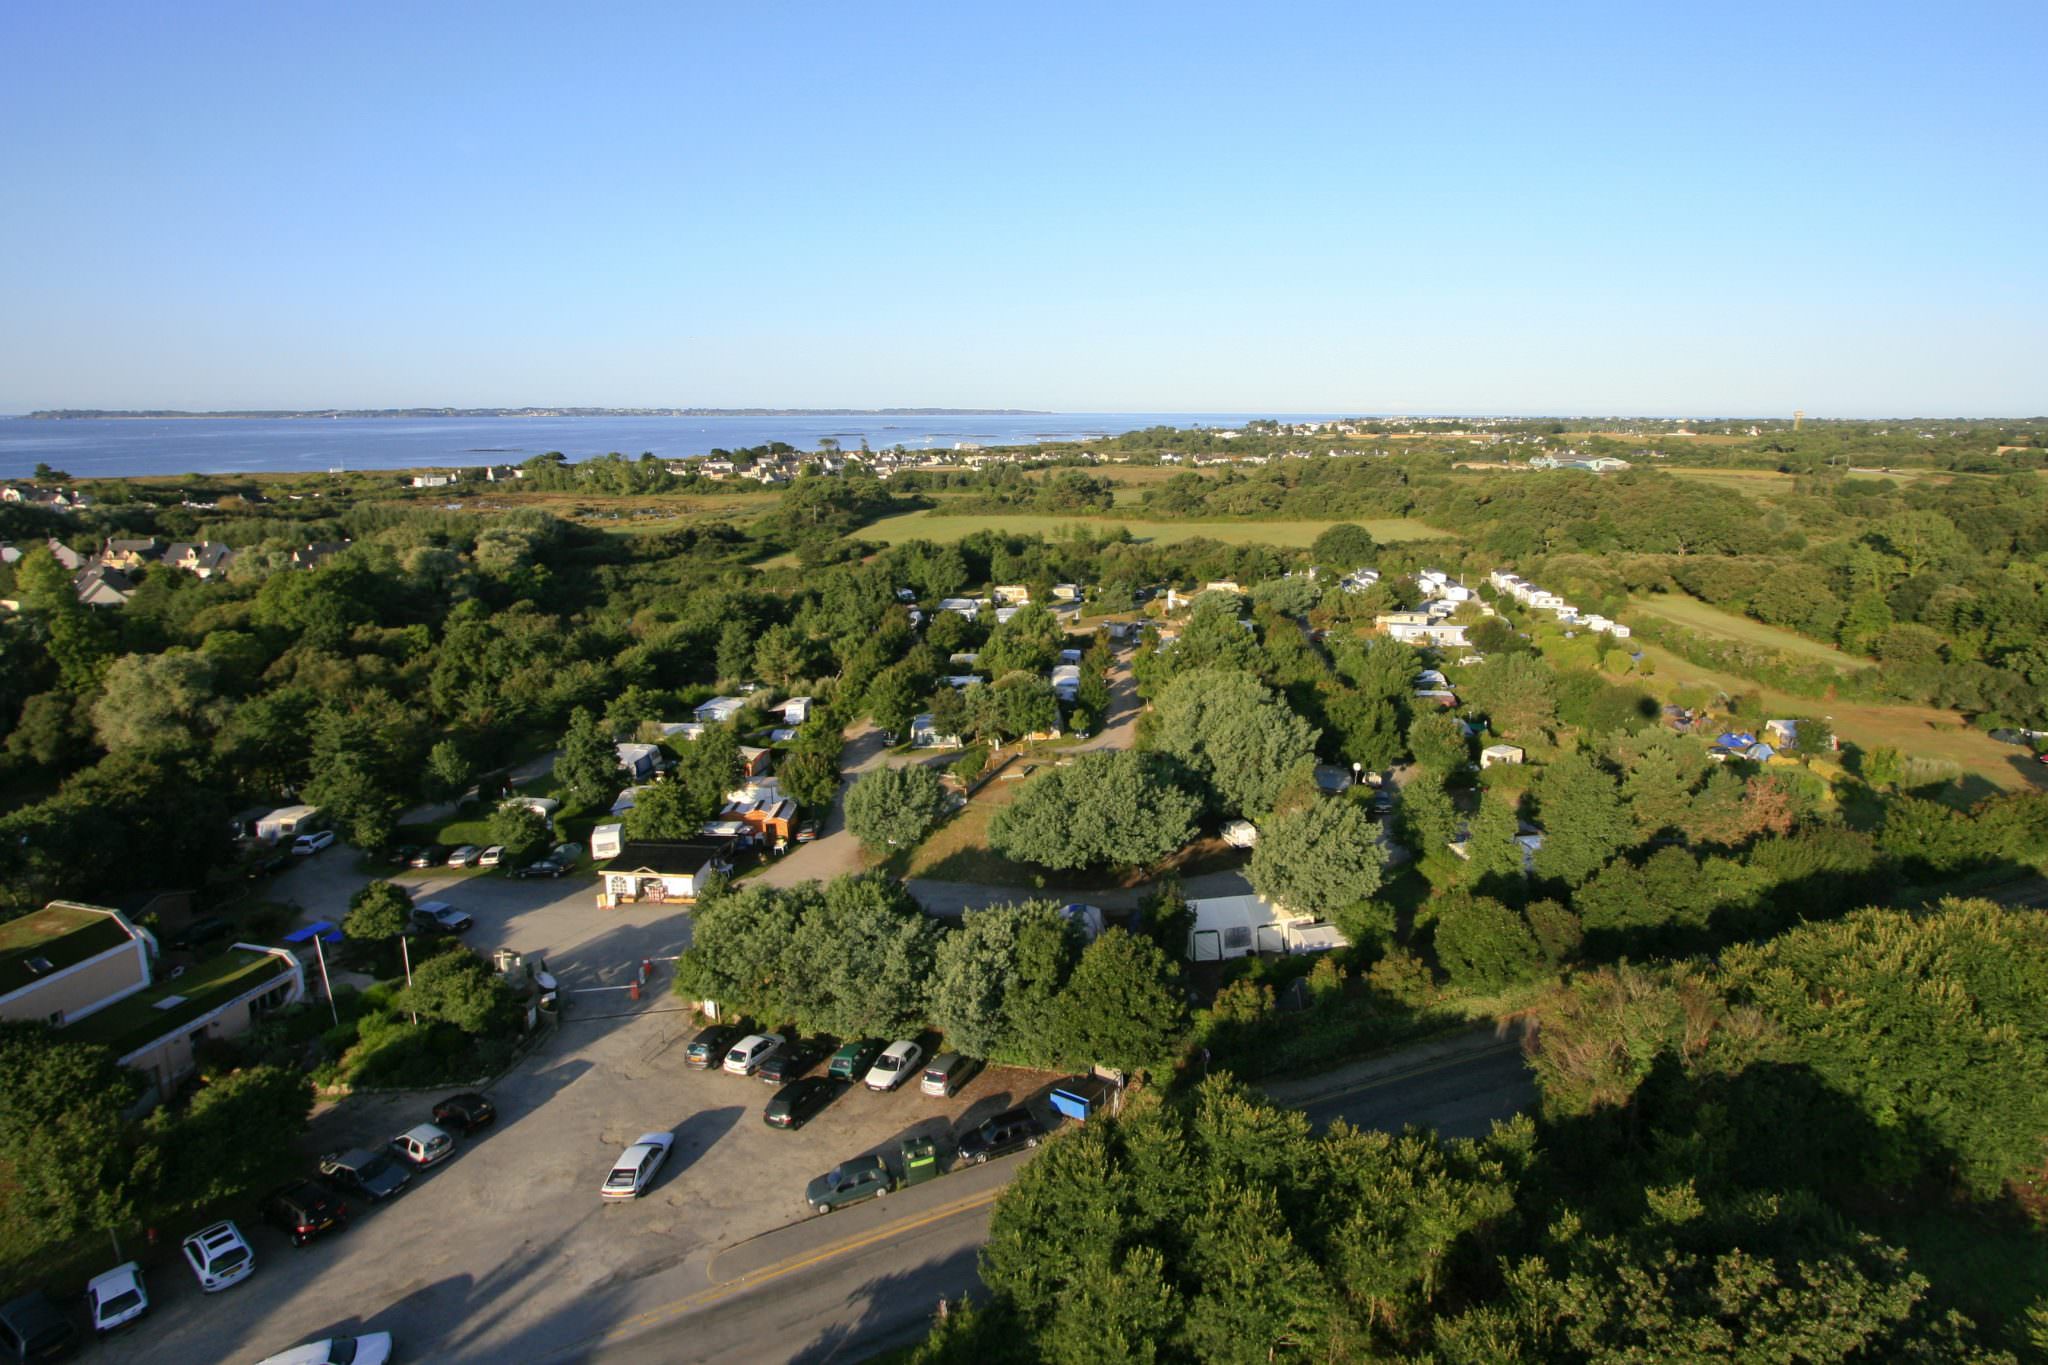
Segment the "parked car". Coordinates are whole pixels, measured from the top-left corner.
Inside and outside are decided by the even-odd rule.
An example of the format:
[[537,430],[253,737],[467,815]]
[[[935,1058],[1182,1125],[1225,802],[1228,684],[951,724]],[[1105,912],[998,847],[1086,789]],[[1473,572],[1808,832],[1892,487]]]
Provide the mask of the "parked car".
[[405,844],[392,848],[387,855],[386,861],[388,865],[402,867],[410,865],[413,859],[423,852],[420,846]]
[[878,1155],[866,1155],[846,1161],[809,1183],[804,1197],[814,1213],[824,1213],[872,1198],[885,1196],[893,1186],[893,1179],[884,1159]]
[[522,867],[510,869],[506,875],[517,878],[532,878],[541,877],[558,878],[570,870],[564,865],[543,858],[535,862]]
[[871,1090],[881,1092],[892,1091],[915,1073],[923,1055],[921,1046],[912,1041],[896,1041],[887,1047],[866,1074],[864,1083]]
[[392,1357],[393,1338],[387,1331],[354,1336],[331,1338],[303,1345],[265,1358],[257,1365],[388,1365]]
[[175,950],[187,950],[197,948],[230,935],[234,929],[233,921],[218,915],[206,915],[194,919],[168,939],[168,946]]
[[483,849],[477,861],[477,867],[496,867],[501,863],[504,853],[503,846],[490,846]]
[[747,1036],[731,1047],[725,1056],[723,1068],[728,1074],[751,1076],[759,1065],[782,1046],[785,1040],[780,1034],[757,1034]]
[[878,1039],[848,1041],[834,1053],[828,1065],[828,1075],[836,1079],[857,1080],[865,1076],[884,1047],[884,1043]]
[[794,839],[799,844],[813,841],[818,837],[819,831],[818,823],[815,819],[802,821],[797,827],[794,833]]
[[335,841],[334,831],[318,831],[297,836],[292,847],[293,854],[303,856],[315,854],[332,845]]
[[795,1130],[828,1105],[840,1093],[841,1084],[827,1078],[814,1076],[794,1080],[781,1087],[768,1103],[764,1112],[764,1123],[770,1127]]
[[289,851],[281,849],[273,849],[255,856],[246,866],[245,871],[247,877],[252,880],[279,872],[289,866],[293,858]]
[[482,847],[471,844],[456,847],[450,854],[447,860],[446,866],[466,868],[476,866],[483,852]]
[[321,1176],[337,1189],[354,1194],[370,1202],[378,1202],[402,1192],[410,1182],[410,1172],[388,1154],[353,1148],[347,1152],[323,1156],[317,1165]]
[[211,1225],[185,1238],[182,1244],[183,1254],[198,1280],[203,1293],[218,1292],[237,1284],[254,1270],[253,1252],[239,1229],[231,1220]]
[[982,1164],[994,1157],[1025,1148],[1038,1146],[1047,1130],[1027,1108],[1020,1106],[999,1113],[982,1122],[962,1136],[957,1144],[962,1163]]
[[428,934],[459,934],[474,927],[474,919],[445,901],[434,900],[418,903],[410,913],[410,919],[415,929]]
[[139,1264],[131,1261],[95,1277],[87,1284],[86,1299],[93,1330],[102,1337],[141,1318],[149,1309],[149,1299]]
[[274,1191],[265,1198],[261,1206],[264,1219],[289,1236],[295,1247],[302,1247],[323,1233],[345,1229],[349,1216],[349,1208],[335,1193],[310,1180],[301,1180]]
[[444,865],[452,849],[441,845],[431,845],[419,848],[410,858],[407,865],[411,868],[420,869],[434,868]]
[[748,1031],[743,1025],[736,1024],[713,1024],[700,1031],[686,1047],[685,1056],[686,1065],[698,1069],[708,1069],[720,1063],[735,1041]]
[[75,1353],[80,1343],[80,1335],[75,1325],[42,1292],[34,1292],[0,1305],[0,1358],[10,1362],[34,1362],[62,1360]]
[[634,1199],[645,1193],[673,1146],[674,1136],[673,1132],[655,1132],[642,1135],[629,1145],[614,1164],[600,1191],[602,1197],[610,1199]]
[[957,1092],[982,1067],[979,1061],[956,1052],[947,1052],[934,1058],[923,1074],[920,1086],[922,1093],[929,1096],[948,1098]]
[[494,1122],[496,1115],[495,1105],[486,1097],[475,1092],[464,1092],[447,1098],[435,1105],[432,1114],[433,1123],[445,1129],[458,1129],[468,1135]]
[[831,1039],[814,1039],[808,1040],[785,1041],[784,1045],[761,1063],[756,1073],[757,1077],[765,1083],[780,1085],[805,1075],[831,1047]]
[[452,1135],[431,1123],[422,1123],[394,1137],[388,1143],[389,1149],[403,1161],[415,1169],[425,1169],[438,1164],[454,1154],[455,1140]]
[[584,851],[581,844],[574,842],[558,842],[550,850],[546,858],[567,870],[582,859]]

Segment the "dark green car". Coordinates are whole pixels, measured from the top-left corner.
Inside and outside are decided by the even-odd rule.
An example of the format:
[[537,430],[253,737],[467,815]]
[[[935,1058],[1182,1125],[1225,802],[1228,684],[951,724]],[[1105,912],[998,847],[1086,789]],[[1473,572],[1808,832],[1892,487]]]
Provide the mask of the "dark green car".
[[831,1078],[857,1081],[863,1079],[886,1045],[881,1039],[866,1039],[847,1042],[833,1055],[828,1066],[828,1074]]
[[876,1154],[850,1159],[809,1183],[805,1197],[813,1212],[822,1214],[845,1206],[886,1195],[895,1183],[885,1159]]

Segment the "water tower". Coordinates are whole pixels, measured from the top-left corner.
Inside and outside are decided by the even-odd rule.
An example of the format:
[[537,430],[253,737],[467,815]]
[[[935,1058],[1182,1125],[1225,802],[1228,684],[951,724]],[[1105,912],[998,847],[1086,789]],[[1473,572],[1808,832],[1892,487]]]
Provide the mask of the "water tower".
[[1801,429],[1804,415],[1803,410],[1795,410],[1794,417],[1794,427],[1796,433]]

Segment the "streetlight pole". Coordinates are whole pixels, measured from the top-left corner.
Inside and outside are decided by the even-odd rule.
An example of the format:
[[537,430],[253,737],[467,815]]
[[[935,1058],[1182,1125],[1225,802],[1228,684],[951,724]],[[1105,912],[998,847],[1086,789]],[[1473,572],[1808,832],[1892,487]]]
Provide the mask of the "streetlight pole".
[[335,1006],[331,982],[325,960],[321,932],[314,932],[313,937],[318,961],[326,994],[330,1007],[330,1015],[335,1026],[339,1026],[338,1011]]
[[[409,947],[406,936],[402,933],[400,937],[402,955],[408,991],[412,985],[412,976],[409,960]],[[412,1025],[417,1027],[417,1014],[415,1010],[410,1011]]]

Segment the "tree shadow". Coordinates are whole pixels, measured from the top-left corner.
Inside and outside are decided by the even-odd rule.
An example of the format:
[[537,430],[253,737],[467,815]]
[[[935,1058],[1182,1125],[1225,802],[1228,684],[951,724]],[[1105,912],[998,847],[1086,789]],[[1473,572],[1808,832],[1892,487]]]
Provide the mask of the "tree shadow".
[[648,1188],[651,1193],[694,1164],[720,1140],[735,1127],[747,1111],[739,1106],[726,1106],[721,1108],[700,1110],[689,1115],[674,1128],[675,1142],[670,1157],[665,1163],[654,1184]]
[[980,1287],[979,1248],[967,1247],[926,1259],[915,1267],[868,1279],[848,1299],[859,1306],[859,1315],[851,1322],[830,1326],[789,1358],[796,1365],[818,1365],[867,1359],[886,1347],[911,1345],[925,1335],[941,1299],[954,1303]]

